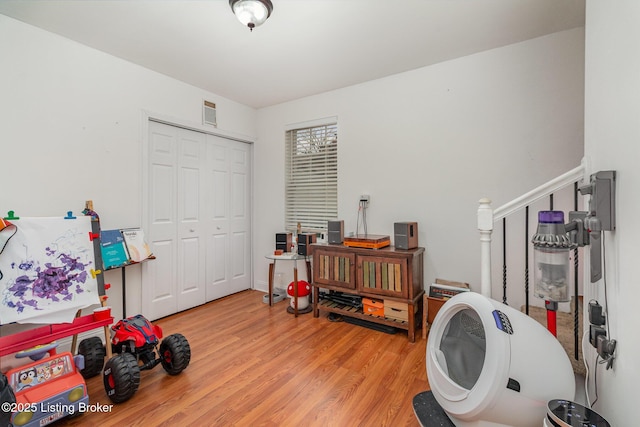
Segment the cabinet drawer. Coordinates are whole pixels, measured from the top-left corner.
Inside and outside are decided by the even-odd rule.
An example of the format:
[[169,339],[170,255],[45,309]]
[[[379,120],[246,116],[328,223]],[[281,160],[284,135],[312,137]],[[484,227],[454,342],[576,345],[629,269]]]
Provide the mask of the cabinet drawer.
[[403,321],[408,321],[408,303],[404,303],[391,300],[386,299],[388,300],[384,300],[384,317],[396,320]]
[[340,253],[332,251],[316,250],[314,254],[314,283],[342,287],[349,289],[356,289],[355,272],[355,255],[351,253]]

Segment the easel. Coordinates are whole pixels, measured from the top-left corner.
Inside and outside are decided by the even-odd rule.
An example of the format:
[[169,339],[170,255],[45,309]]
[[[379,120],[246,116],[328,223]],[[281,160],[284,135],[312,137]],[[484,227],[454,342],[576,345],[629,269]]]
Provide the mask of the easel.
[[[71,353],[75,354],[78,334],[82,332],[102,327],[105,334],[105,346],[107,359],[112,357],[109,328],[115,318],[111,317],[96,321],[93,314],[82,316],[79,309],[72,324],[52,324],[10,335],[0,337],[0,356],[4,356],[39,345],[46,344],[61,338],[72,336]],[[98,216],[93,210],[92,201],[86,201],[84,214],[91,214],[91,228],[90,239],[93,243],[95,262],[97,266],[103,264],[100,249],[100,225]],[[93,270],[92,273],[97,281],[101,307],[104,307],[107,299],[104,291],[111,286],[105,285],[101,270]],[[4,219],[18,220],[13,211],[9,211],[9,217]],[[67,218],[72,219],[72,213],[68,211]]]
[[[140,263],[148,260],[155,259],[155,256],[151,255],[149,257],[137,262],[130,259],[125,263],[121,265],[117,265],[105,267],[105,271],[113,270],[117,269],[121,269],[122,297],[122,318],[124,319],[127,317],[126,312],[126,267]],[[100,265],[105,265],[103,262],[101,249],[99,246],[96,250],[96,254],[100,253]],[[98,255],[96,255],[96,262],[98,262]],[[90,201],[86,202],[90,204]]]
[[[100,223],[99,218],[93,209],[93,204],[92,200],[87,200],[85,203],[85,209],[83,213],[92,217],[91,223],[92,227],[92,239],[94,250],[94,255],[96,266],[102,266],[103,264],[100,243]],[[101,271],[97,269],[97,274],[96,278],[98,283],[98,289],[100,297],[100,301],[101,307],[105,307],[107,298],[106,291],[110,286],[110,284],[104,284],[104,277]],[[107,359],[112,358],[112,351],[110,343],[109,345],[110,339],[109,326],[104,324],[105,346]],[[77,334],[73,336],[71,346],[71,353],[75,354],[77,339]],[[80,317],[81,313],[80,309],[76,314],[76,318]]]

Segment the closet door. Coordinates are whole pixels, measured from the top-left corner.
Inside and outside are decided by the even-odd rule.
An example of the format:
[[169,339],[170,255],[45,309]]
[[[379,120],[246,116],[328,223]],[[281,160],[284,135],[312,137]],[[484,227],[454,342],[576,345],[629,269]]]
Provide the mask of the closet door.
[[165,124],[150,121],[148,143],[148,184],[145,189],[145,234],[156,260],[143,263],[142,286],[142,313],[150,319],[154,320],[251,287],[251,146],[245,143]]
[[251,219],[250,215],[251,209],[251,166],[250,145],[207,134],[207,195],[206,199],[207,213],[207,253],[206,300],[210,301],[251,287]]
[[157,260],[145,262],[143,273],[142,294],[143,298],[142,305],[146,316],[152,320],[205,303],[205,278],[206,234],[204,228],[204,196],[206,149],[206,134],[154,122],[149,122],[149,180],[147,213],[148,221],[147,240]]

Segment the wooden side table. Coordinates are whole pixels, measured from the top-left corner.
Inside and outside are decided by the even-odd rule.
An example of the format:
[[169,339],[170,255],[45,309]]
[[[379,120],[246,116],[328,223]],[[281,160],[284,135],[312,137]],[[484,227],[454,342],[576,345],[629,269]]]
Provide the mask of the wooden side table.
[[311,282],[311,264],[310,257],[293,253],[285,253],[281,255],[266,255],[265,257],[273,261],[273,262],[269,264],[269,305],[273,306],[273,287],[276,263],[278,261],[293,261],[293,280],[296,285],[294,288],[294,316],[297,317],[299,313],[298,308],[298,289],[297,285],[298,279],[298,273],[297,260],[304,260],[306,264],[307,279]]

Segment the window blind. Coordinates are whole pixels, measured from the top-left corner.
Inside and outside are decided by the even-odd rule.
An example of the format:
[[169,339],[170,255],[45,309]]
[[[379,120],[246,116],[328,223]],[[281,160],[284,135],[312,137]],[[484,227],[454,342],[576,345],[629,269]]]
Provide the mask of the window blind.
[[285,226],[287,231],[296,232],[298,222],[304,232],[319,232],[326,231],[328,220],[333,220],[337,218],[337,123],[289,130],[286,133],[285,164]]

